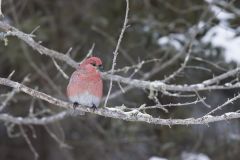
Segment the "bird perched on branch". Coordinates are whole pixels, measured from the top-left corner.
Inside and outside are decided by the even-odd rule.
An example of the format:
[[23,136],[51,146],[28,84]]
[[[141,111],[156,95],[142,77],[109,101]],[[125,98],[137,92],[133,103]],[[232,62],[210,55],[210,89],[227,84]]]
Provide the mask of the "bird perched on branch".
[[70,101],[73,102],[74,108],[78,106],[78,105],[82,105],[93,108],[95,110],[99,105],[100,101],[102,97],[103,88],[103,84],[101,76],[99,70],[103,69],[101,59],[97,57],[92,57],[88,58],[83,61],[72,75],[70,79],[69,83],[67,87],[67,95]]

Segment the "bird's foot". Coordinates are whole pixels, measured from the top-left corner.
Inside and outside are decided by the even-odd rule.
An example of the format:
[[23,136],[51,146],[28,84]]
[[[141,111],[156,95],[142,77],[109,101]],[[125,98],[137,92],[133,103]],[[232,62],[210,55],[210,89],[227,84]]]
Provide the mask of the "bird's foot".
[[79,103],[78,102],[74,102],[73,105],[73,109],[75,110],[79,105]]
[[95,104],[92,104],[91,108],[92,108],[94,112],[97,108]]

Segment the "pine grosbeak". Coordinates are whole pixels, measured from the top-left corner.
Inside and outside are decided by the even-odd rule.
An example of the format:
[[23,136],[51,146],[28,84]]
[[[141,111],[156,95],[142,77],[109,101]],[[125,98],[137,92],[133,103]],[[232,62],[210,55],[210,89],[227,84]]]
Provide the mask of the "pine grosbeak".
[[82,105],[96,109],[99,105],[100,101],[102,97],[103,88],[103,84],[99,69],[102,69],[102,62],[100,58],[96,57],[90,57],[83,61],[72,75],[70,79],[69,83],[67,87],[67,95],[70,101],[73,102],[75,108],[78,104]]

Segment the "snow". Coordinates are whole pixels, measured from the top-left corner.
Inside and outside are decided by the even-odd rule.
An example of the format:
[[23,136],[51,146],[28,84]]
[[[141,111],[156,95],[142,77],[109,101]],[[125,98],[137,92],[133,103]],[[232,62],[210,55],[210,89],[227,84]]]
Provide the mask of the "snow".
[[133,110],[128,112],[125,112],[125,115],[131,116],[136,115],[139,113],[141,113],[136,109]]
[[230,27],[228,20],[235,18],[235,15],[231,13],[230,13],[223,9],[218,7],[215,5],[211,4],[212,0],[205,0],[211,5],[211,9],[214,14],[219,21],[219,24],[210,29],[206,35],[202,40],[205,43],[210,43],[214,46],[216,47],[220,47],[224,49],[225,56],[226,62],[235,61],[239,63],[240,63],[240,37],[238,37],[236,31]]
[[[226,62],[229,62],[234,61],[238,63],[240,63],[240,36],[237,35],[237,30],[239,30],[240,32],[240,26],[236,29],[232,29],[230,26],[229,21],[230,20],[235,18],[235,15],[213,4],[213,0],[205,0],[210,6],[212,11],[215,15],[218,20],[219,20],[219,24],[216,25],[210,29],[202,39],[203,44],[204,43],[209,43],[213,45],[215,47],[219,47],[223,49],[224,54]],[[161,46],[171,46],[175,48],[177,50],[181,50],[183,46],[181,42],[182,42],[186,41],[186,37],[182,34],[178,33],[171,33],[171,34],[164,36],[160,37],[157,41],[157,43]],[[204,22],[200,21],[198,24],[198,28],[202,28],[205,24]],[[193,28],[190,28],[189,31],[190,33]]]
[[240,134],[233,133],[229,133],[229,138],[232,140],[236,141],[240,141]]
[[181,49],[182,48],[182,44],[179,42],[184,41],[185,41],[186,38],[185,37],[183,34],[173,33],[175,34],[172,34],[165,36],[159,38],[158,40],[158,44],[161,46],[169,45],[173,47],[177,50]]
[[240,62],[240,37],[236,37],[236,35],[235,31],[229,28],[223,28],[222,26],[218,25],[214,27],[210,29],[210,30],[202,40],[205,43],[209,43],[209,42],[214,46],[223,48],[225,51],[225,57],[227,62],[231,61],[232,60],[239,62]]
[[168,159],[154,156],[152,157],[150,157],[149,160],[168,160]]
[[214,1],[212,0],[205,0],[206,2],[211,3]]
[[232,112],[227,112],[229,113],[225,113],[224,116],[231,116],[238,115],[240,113]]
[[196,84],[197,88],[199,89],[204,88],[204,85],[202,84]]
[[146,113],[138,112],[137,115],[141,117],[141,116],[147,118],[151,118],[152,116]]
[[207,115],[202,117],[205,119],[209,119],[214,117],[211,115]]
[[153,81],[151,84],[151,87],[154,88],[161,87],[159,86],[164,86],[166,84],[158,80],[155,80],[157,81]]
[[202,153],[195,153],[183,152],[181,155],[181,159],[184,160],[210,160],[210,158],[206,155]]
[[224,21],[235,18],[235,15],[231,13],[227,12],[224,10],[214,5],[213,6],[212,4],[211,9],[216,16],[219,20]]
[[111,107],[107,108],[108,110],[116,112],[121,112],[123,110],[119,109],[121,107],[109,108]]

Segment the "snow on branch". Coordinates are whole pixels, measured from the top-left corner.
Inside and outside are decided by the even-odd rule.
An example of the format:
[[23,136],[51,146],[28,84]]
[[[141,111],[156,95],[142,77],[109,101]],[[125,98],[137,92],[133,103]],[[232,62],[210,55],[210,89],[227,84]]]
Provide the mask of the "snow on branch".
[[[240,88],[240,83],[230,84],[217,85],[217,83],[227,78],[238,74],[240,70],[240,68],[236,68],[213,78],[203,81],[202,83],[189,85],[186,84],[182,85],[171,85],[163,83],[164,79],[163,81],[157,80],[159,81],[147,81],[135,79],[126,78],[121,76],[104,73],[102,75],[104,79],[110,80],[123,83],[134,86],[134,87],[141,88],[153,89],[159,91],[174,91],[191,92],[209,90],[231,89],[236,88]],[[47,48],[38,43],[33,39],[34,35],[24,33],[13,27],[1,21],[0,22],[0,28],[4,30],[5,30],[5,32],[4,37],[11,36],[15,36],[23,41],[35,50],[42,54],[46,55],[59,60],[63,61],[72,67],[76,68],[79,64],[67,55]]]
[[[203,124],[207,124],[212,122],[223,121],[240,118],[240,113],[233,112],[229,112],[218,116],[214,116],[208,115],[198,118],[176,119],[165,119],[152,117],[150,114],[143,113],[136,109],[131,111],[123,111],[122,107],[110,108],[100,108],[96,110],[92,110],[91,108],[85,107],[77,107],[76,110],[93,113],[101,116],[114,118],[129,121],[133,121],[144,122],[153,124],[166,125],[170,126],[175,125],[184,125]],[[0,78],[0,84],[11,87],[27,94],[35,98],[37,98],[67,110],[73,108],[72,104],[53,97],[49,95],[39,91],[30,88],[20,83],[4,78]],[[62,119],[67,116],[67,112],[63,112],[54,116],[39,118],[33,118],[29,117],[25,118],[21,117],[13,117],[6,114],[0,114],[0,120],[8,121],[13,123],[20,124],[32,124],[41,125],[54,122]]]
[[[10,132],[14,126],[18,126],[20,131],[19,136],[23,137],[34,155],[35,160],[39,158],[38,154],[25,131],[24,125],[31,127],[31,125],[42,125],[52,138],[63,147],[69,147],[51,131],[46,125],[63,120],[68,117],[78,115],[83,117],[82,113],[95,114],[104,117],[128,121],[150,123],[148,124],[165,125],[170,127],[174,125],[207,125],[214,122],[226,121],[236,119],[240,119],[240,110],[229,112],[216,113],[231,104],[240,99],[240,94],[237,93],[217,106],[213,106],[205,102],[206,97],[201,97],[200,91],[225,90],[240,88],[240,83],[239,79],[240,67],[235,68],[228,71],[220,66],[199,57],[194,57],[195,41],[198,34],[203,30],[195,26],[189,33],[190,37],[188,42],[186,41],[181,51],[167,60],[168,55],[163,55],[160,59],[153,57],[147,60],[139,60],[137,64],[130,57],[121,47],[121,43],[126,30],[128,26],[129,0],[126,0],[126,6],[125,15],[122,28],[116,43],[114,38],[110,37],[111,43],[115,45],[112,61],[111,70],[101,73],[103,79],[110,81],[109,89],[105,99],[103,97],[104,107],[98,108],[94,110],[88,107],[79,105],[76,109],[72,103],[56,98],[52,95],[40,91],[37,87],[31,88],[27,86],[28,76],[18,83],[11,78],[13,73],[7,78],[0,77],[0,86],[6,86],[13,89],[8,93],[0,94],[0,98],[4,100],[0,103],[0,122],[3,121],[11,138]],[[40,41],[36,40],[34,33],[39,27],[35,28],[32,32],[26,33],[13,26],[5,22],[0,20],[0,40],[3,40],[6,46],[8,42],[7,37],[15,37],[23,42],[38,53],[49,57],[58,71],[66,79],[70,79],[64,71],[67,65],[73,68],[77,68],[81,62],[76,62],[69,54],[72,48],[65,54],[43,46]],[[175,84],[174,80],[188,69],[194,69],[211,72],[211,69],[198,66],[190,66],[190,60],[203,62],[214,67],[221,71],[221,75],[215,75],[211,78],[192,84]],[[154,105],[148,106],[145,104],[141,104],[133,106],[128,106],[124,104],[117,106],[108,106],[108,100],[126,92],[135,87],[141,89],[147,93],[149,100],[153,101]],[[14,116],[4,110],[20,91],[30,96],[31,103],[28,112],[27,116]],[[175,107],[184,107],[188,106],[195,107],[201,102],[207,111],[200,115],[194,117],[190,116],[179,119],[170,115],[168,109]],[[174,64],[178,59],[182,59],[182,64],[174,71],[160,80],[148,80],[154,75]],[[58,113],[53,112],[48,108],[41,108],[41,110],[35,112],[34,105],[35,100],[41,103],[45,102],[57,108]],[[159,98],[159,91],[163,95],[174,97],[181,98],[180,102],[170,102],[167,104],[162,104]],[[116,66],[119,53],[125,57],[132,64],[119,69]],[[165,112],[168,117],[164,118],[150,114],[149,110],[160,110]],[[151,71],[145,73],[141,70],[143,66],[154,62],[155,65]],[[114,82],[118,84],[120,91],[111,93],[112,87]],[[125,73],[132,71],[129,77],[117,75],[121,72]],[[86,57],[92,54],[95,44],[93,44]],[[96,28],[94,30],[109,38],[104,32]],[[61,68],[57,61],[62,61],[65,65]],[[142,77],[133,78],[137,72]],[[1,0],[0,1],[0,17],[3,16],[1,9]],[[207,22],[214,20],[215,15]],[[186,97],[189,101],[181,100]],[[235,9],[229,6],[231,10]],[[127,86],[122,86],[123,83]]]
[[[203,91],[225,89],[231,89],[240,87],[240,82],[233,83],[227,83],[219,85],[219,82],[227,78],[232,76],[236,76],[239,72],[240,68],[236,68],[220,75],[204,81],[200,83],[196,84],[187,85],[167,84],[160,80],[156,81],[150,81],[127,78],[118,75],[114,75],[103,73],[102,75],[104,79],[110,80],[129,85],[129,86],[146,89],[151,89],[156,91],[160,91],[166,94],[168,91],[175,92],[190,92]],[[211,122],[220,121],[229,119],[240,118],[238,113],[225,114],[220,116],[213,116],[207,115],[203,117],[195,119],[194,118],[186,119],[166,119],[154,118],[148,114],[144,114],[138,110],[137,114],[130,114],[121,110],[117,110],[110,108],[104,108],[96,111],[93,113],[108,117],[116,118],[131,121],[141,121],[155,124],[168,125],[174,125],[179,124],[183,125],[196,124],[203,124]],[[79,64],[68,56],[56,51],[47,48],[38,43],[33,39],[33,35],[24,33],[13,27],[5,23],[0,21],[0,28],[5,29],[5,38],[8,36],[15,36],[23,41],[35,50],[36,50],[40,53],[59,60],[63,61],[74,68]],[[34,97],[47,101],[52,104],[68,109],[72,107],[69,103],[59,100],[48,95],[29,88],[20,83],[14,82],[10,80],[1,78],[1,84],[6,85],[19,90],[28,94]],[[0,118],[2,120],[23,124],[31,123],[32,124],[43,124],[48,123],[59,120],[64,118],[67,114],[65,112],[64,116],[60,114],[46,118],[39,119],[37,118],[15,118],[5,114],[1,115]],[[82,107],[78,109],[86,112],[94,112],[87,108]],[[187,61],[189,57],[187,56],[184,62],[188,62]],[[181,72],[179,70],[175,73]],[[153,108],[158,108],[157,106]]]
[[[166,107],[176,107],[190,105],[194,105],[199,102],[210,108],[212,107],[206,103],[204,98],[199,95],[198,91],[205,91],[229,89],[240,88],[240,81],[234,81],[226,82],[226,79],[233,77],[237,77],[240,71],[239,67],[229,71],[225,71],[221,74],[195,84],[171,84],[170,81],[174,79],[182,73],[188,66],[187,66],[192,57],[192,50],[193,46],[192,41],[190,41],[183,52],[175,55],[173,58],[153,70],[149,73],[144,74],[143,79],[133,79],[132,76],[128,77],[119,76],[117,73],[131,69],[135,69],[134,74],[140,70],[143,64],[160,61],[159,59],[155,59],[143,61],[138,64],[132,64],[132,66],[127,66],[120,69],[115,69],[116,67],[118,52],[125,31],[127,27],[129,7],[129,1],[126,0],[126,8],[123,26],[114,50],[111,70],[102,74],[103,79],[110,80],[110,86],[105,101],[105,107],[94,110],[81,106],[76,109],[76,111],[88,112],[102,116],[131,121],[148,122],[146,123],[165,125],[182,125],[205,124],[212,122],[221,121],[232,119],[240,118],[240,113],[236,112],[231,112],[216,116],[211,115],[234,101],[240,99],[239,94],[231,99],[213,109],[204,116],[195,118],[177,119],[164,119],[145,113],[145,110],[154,109],[163,109],[167,112]],[[8,86],[14,89],[7,95],[0,95],[7,97],[0,107],[0,110],[4,109],[8,101],[12,99],[17,92],[24,92],[33,98],[45,101],[55,106],[62,108],[64,111],[40,118],[36,116],[20,117],[14,117],[6,113],[0,113],[0,120],[20,125],[25,124],[45,125],[46,124],[61,120],[68,116],[71,116],[71,111],[74,107],[71,103],[55,98],[50,95],[28,87],[24,84],[13,81],[8,78],[0,78],[0,85]],[[16,37],[24,42],[34,50],[36,50],[39,54],[49,56],[53,62],[58,71],[67,79],[68,77],[58,64],[56,60],[62,61],[75,69],[79,63],[72,59],[69,55],[48,48],[42,45],[34,39],[33,31],[29,34],[25,33],[14,27],[0,20],[0,27],[3,31],[0,36],[6,45],[8,36],[12,36]],[[147,106],[144,104],[131,108],[124,106],[106,107],[109,98],[119,95],[118,92],[110,95],[113,82],[117,82],[123,92],[127,91],[134,87],[149,90],[149,96],[157,104],[152,106]],[[177,59],[185,56],[183,63],[178,69],[167,77],[161,80],[152,81],[148,81],[147,77],[153,75],[169,65],[174,63]],[[157,98],[158,91],[167,96],[180,97],[195,97],[197,98],[193,101],[174,104],[166,104],[162,105]],[[123,88],[120,84],[125,84],[129,86]],[[199,61],[204,61],[203,59],[195,58]],[[193,39],[197,33],[197,32],[192,36]],[[214,64],[213,64],[215,67],[220,68]],[[91,50],[93,50],[94,44]]]

